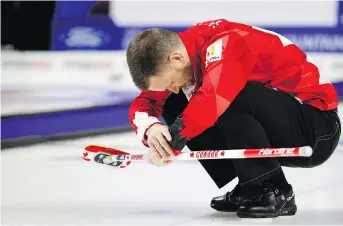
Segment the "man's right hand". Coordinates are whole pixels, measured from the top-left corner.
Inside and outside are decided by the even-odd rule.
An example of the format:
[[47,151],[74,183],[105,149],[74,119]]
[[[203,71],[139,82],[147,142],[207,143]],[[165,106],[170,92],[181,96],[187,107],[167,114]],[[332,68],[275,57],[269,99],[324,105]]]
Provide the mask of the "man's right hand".
[[147,141],[148,145],[151,150],[151,154],[150,156],[155,160],[150,159],[150,161],[149,162],[155,165],[161,165],[156,163],[159,162],[158,158],[160,158],[162,163],[163,162],[167,162],[169,156],[174,156],[174,152],[169,143],[172,139],[171,135],[170,134],[169,129],[167,126],[160,124],[154,124],[146,131]]

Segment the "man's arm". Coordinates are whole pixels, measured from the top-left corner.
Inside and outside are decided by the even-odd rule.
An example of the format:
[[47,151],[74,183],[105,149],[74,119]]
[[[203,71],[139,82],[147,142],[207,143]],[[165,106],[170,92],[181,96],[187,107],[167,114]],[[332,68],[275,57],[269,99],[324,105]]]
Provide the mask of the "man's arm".
[[147,141],[146,132],[153,124],[160,123],[158,117],[160,117],[162,112],[164,103],[170,94],[169,91],[162,92],[148,91],[142,91],[139,96],[135,98],[135,99],[130,106],[129,111],[129,119],[132,127],[136,132],[138,136],[142,139],[144,145],[148,146]]
[[208,47],[204,53],[206,60],[202,62],[206,65],[203,74],[203,83],[197,94],[192,97],[187,107],[181,116],[183,126],[180,135],[185,136],[187,140],[200,134],[208,128],[214,125],[217,120],[227,109],[238,94],[244,87],[247,81],[249,74],[251,74],[256,58],[248,43],[243,39],[241,35],[235,32],[229,32],[221,37],[214,38],[213,44]]

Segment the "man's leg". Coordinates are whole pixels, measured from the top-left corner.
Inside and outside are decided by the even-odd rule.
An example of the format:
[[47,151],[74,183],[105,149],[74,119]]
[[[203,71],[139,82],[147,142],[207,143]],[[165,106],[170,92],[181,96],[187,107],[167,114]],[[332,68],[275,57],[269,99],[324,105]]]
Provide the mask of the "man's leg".
[[[309,144],[307,141],[309,136],[306,127],[302,120],[302,113],[296,104],[297,100],[287,94],[276,91],[265,87],[260,83],[249,82],[236,98],[229,108],[218,120],[217,124],[223,135],[229,149],[250,148],[264,148],[273,147],[278,148],[287,147],[304,146]],[[284,178],[282,170],[278,159],[268,158],[264,159],[239,159],[233,160],[235,168],[241,184],[247,195],[252,196],[259,192],[259,189],[264,189],[260,185],[265,181],[276,176]],[[280,187],[288,191],[289,187],[285,179],[278,181]]]
[[[220,159],[216,160],[199,160],[200,163],[218,187],[220,189],[237,177],[237,175],[232,160],[228,159]],[[187,143],[187,146],[191,151],[228,149],[225,140],[217,126],[213,126],[205,131],[204,132]],[[211,207],[219,211],[223,211],[236,212],[238,209],[243,199],[241,186],[238,183],[235,188],[231,191],[222,196],[215,197],[211,202]],[[188,103],[187,99],[183,93],[178,94],[172,94],[165,103],[162,116],[167,125],[170,126],[183,111]]]
[[338,116],[337,110],[329,111],[321,111],[310,106],[304,105],[302,107],[305,115],[306,124],[308,125],[309,131],[312,131],[311,146],[313,149],[313,153],[311,157],[307,158],[279,158],[281,165],[291,167],[301,167],[305,168],[310,167],[315,167],[320,165],[327,161],[334,151],[338,145],[339,140],[341,132],[341,124],[340,120]]
[[[315,138],[306,120],[306,113],[303,109],[303,105],[293,97],[285,93],[266,88],[261,84],[249,82],[236,98],[230,107],[220,118],[217,122],[217,124],[221,131],[228,147],[233,149],[240,148],[273,147],[277,148],[282,147],[291,147],[308,145],[313,146]],[[269,159],[242,159],[232,160],[234,164],[239,180],[245,194],[249,197],[263,194],[262,190],[269,191],[273,193],[265,193],[261,197],[269,195],[268,199],[276,201],[276,203],[284,203],[283,207],[279,205],[273,205],[260,199],[259,202],[251,202],[247,204],[238,212],[241,217],[260,217],[284,215],[292,215],[296,210],[294,202],[293,192],[284,175],[278,159],[267,158]],[[294,164],[300,166],[309,164],[310,158],[296,158]],[[273,185],[274,189],[266,189],[266,183]],[[289,197],[288,202],[282,199],[282,197]],[[276,213],[273,209],[280,210]],[[285,208],[282,210],[278,208]]]
[[[227,159],[223,159],[219,160],[198,160],[218,187],[219,188],[224,186],[235,178],[236,178],[236,174],[235,169],[231,160]],[[194,138],[187,143],[187,147],[192,151],[210,150],[221,149],[227,149],[226,144],[222,135],[218,128],[215,126],[208,129],[200,135]],[[170,126],[175,120],[184,110],[188,103],[187,99],[183,93],[173,94],[166,100],[164,107],[162,116],[167,125]]]
[[[220,118],[214,127],[211,127],[207,135],[202,137],[207,131],[190,141],[187,146],[193,151],[204,149],[223,149],[232,148],[267,147],[267,141],[263,141],[264,134],[267,134],[268,140],[271,147],[288,147],[308,145],[314,146],[315,141],[319,139],[318,146],[313,155],[313,161],[309,158],[281,158],[279,162],[277,159],[264,159],[224,160],[201,160],[200,162],[220,189],[237,176],[235,168],[239,170],[239,178],[246,191],[258,191],[263,188],[262,184],[268,180],[287,191],[288,184],[282,171],[281,167],[276,168],[281,160],[282,165],[303,167],[311,165],[319,159],[328,158],[327,151],[322,153],[320,158],[316,157],[318,154],[319,146],[323,148],[330,146],[330,154],[337,145],[340,132],[340,123],[339,126],[339,133],[331,134],[330,126],[326,126],[330,132],[326,132],[320,128],[317,121],[326,117],[331,120],[328,124],[337,119],[337,115],[330,112],[321,117],[311,115],[314,108],[309,106],[300,104],[295,98],[285,93],[266,88],[259,84],[248,83],[227,111]],[[173,95],[167,100],[165,107],[163,117],[169,126],[178,117],[187,105],[187,101],[183,94]],[[242,122],[247,122],[245,126],[237,122],[239,117],[242,117]],[[323,142],[323,138],[329,138],[337,141],[330,142],[330,141]],[[254,126],[256,132],[251,131],[252,125]],[[314,128],[319,135],[314,135]],[[308,121],[309,117],[313,121]],[[223,204],[222,199],[219,204]],[[265,132],[261,132],[264,128]],[[248,123],[253,120],[253,123]]]
[[[208,149],[224,149],[264,147],[270,147],[270,143],[267,135],[263,127],[251,114],[243,112],[239,110],[238,113],[234,110],[228,110],[218,121],[215,126],[210,128],[197,137],[192,139],[187,145],[191,151],[194,151]],[[246,161],[235,160],[238,162],[234,165],[232,160],[224,159],[226,160],[203,160],[199,161],[216,184],[220,188],[224,186],[235,178],[237,175],[235,168],[246,168],[245,165]],[[164,106],[163,117],[167,124],[171,125],[174,121],[182,112],[188,103],[185,96],[182,93],[177,95],[175,94],[169,97]],[[241,195],[241,186],[239,184],[233,192],[235,195],[230,192],[221,197],[214,198],[211,203],[211,207],[218,210],[234,210],[233,205],[237,206],[237,200]],[[278,168],[275,172],[269,174],[269,176],[278,173],[283,175],[282,171],[277,160],[269,160],[268,166]],[[250,162],[255,162],[256,167],[251,168],[251,172],[256,174],[256,177],[263,173],[264,168],[262,166],[261,173],[257,168],[262,160],[257,159]],[[257,191],[256,186],[247,186],[246,193],[249,191]],[[245,182],[245,178],[244,171],[241,171],[240,180],[241,181]],[[230,120],[224,120],[230,114],[236,114],[229,116]],[[232,106],[228,109],[234,109]],[[243,101],[239,101],[239,103],[243,103]],[[256,183],[250,183],[253,185]],[[280,181],[285,181],[281,179]]]

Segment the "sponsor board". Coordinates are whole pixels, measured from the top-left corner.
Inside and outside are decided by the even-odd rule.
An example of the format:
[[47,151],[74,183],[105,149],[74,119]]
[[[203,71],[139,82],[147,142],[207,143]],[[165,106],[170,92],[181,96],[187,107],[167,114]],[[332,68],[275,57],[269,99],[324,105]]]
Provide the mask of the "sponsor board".
[[[255,26],[279,33],[298,45],[301,49],[307,52],[320,52],[343,53],[343,1],[329,1],[306,2],[302,1],[274,1],[260,2],[252,7],[251,2],[241,1],[219,1],[215,2],[201,1],[195,4],[191,1],[180,4],[172,1],[166,2],[143,2],[121,1],[109,4],[116,4],[110,10],[110,16],[85,16],[89,11],[88,3],[71,3],[74,7],[64,7],[70,11],[75,8],[76,13],[66,19],[61,18],[54,20],[52,50],[121,50],[126,49],[128,42],[139,32],[152,27],[157,27],[176,32],[184,31],[190,26],[204,21],[222,19]],[[178,13],[178,18],[173,15],[175,9]],[[84,6],[84,13],[77,12]]]

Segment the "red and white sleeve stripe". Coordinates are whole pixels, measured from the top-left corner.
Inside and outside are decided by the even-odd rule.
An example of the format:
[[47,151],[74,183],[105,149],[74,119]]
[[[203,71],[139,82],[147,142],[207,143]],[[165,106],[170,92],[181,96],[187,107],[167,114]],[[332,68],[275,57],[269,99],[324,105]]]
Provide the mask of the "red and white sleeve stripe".
[[135,111],[135,116],[133,120],[133,124],[136,126],[136,130],[137,134],[140,139],[145,140],[145,134],[146,132],[153,124],[160,123],[159,119],[157,117],[151,116],[146,112],[141,112],[137,111],[136,113]]

